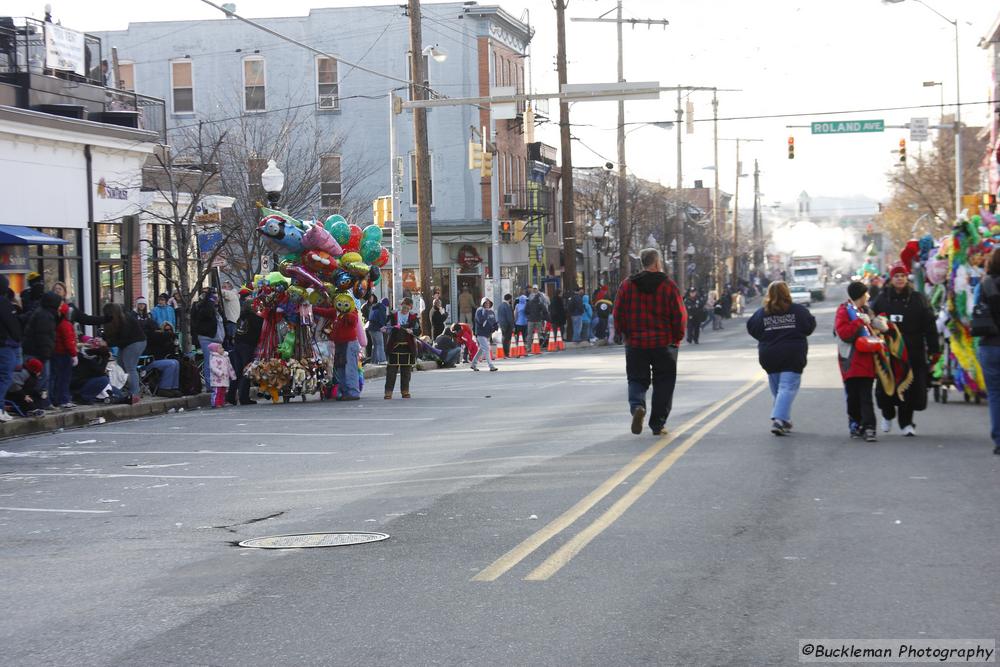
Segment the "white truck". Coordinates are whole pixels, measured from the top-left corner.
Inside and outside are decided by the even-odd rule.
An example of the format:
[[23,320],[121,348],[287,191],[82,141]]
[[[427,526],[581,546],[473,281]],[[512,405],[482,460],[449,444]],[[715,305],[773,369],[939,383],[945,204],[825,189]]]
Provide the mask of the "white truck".
[[789,261],[789,285],[805,287],[810,294],[810,301],[821,301],[825,299],[825,290],[827,279],[826,266],[821,255],[811,256],[793,256]]

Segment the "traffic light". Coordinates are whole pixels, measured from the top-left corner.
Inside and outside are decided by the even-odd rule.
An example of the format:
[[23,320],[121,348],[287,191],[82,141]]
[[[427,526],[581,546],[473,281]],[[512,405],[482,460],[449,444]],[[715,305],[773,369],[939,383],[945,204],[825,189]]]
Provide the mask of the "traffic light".
[[514,225],[513,242],[520,242],[526,239],[526,226],[527,222],[524,220],[515,220]]
[[790,136],[788,139],[788,159],[794,159],[795,155],[795,150],[794,137]]
[[483,152],[481,162],[480,173],[482,178],[492,178],[493,162],[493,154],[489,152]]
[[482,169],[482,165],[483,151],[480,142],[470,141],[468,147],[468,169],[473,170]]
[[906,139],[899,139],[899,163],[906,163]]
[[503,220],[500,224],[500,229],[501,241],[505,243],[511,242],[512,238],[512,225],[510,220]]

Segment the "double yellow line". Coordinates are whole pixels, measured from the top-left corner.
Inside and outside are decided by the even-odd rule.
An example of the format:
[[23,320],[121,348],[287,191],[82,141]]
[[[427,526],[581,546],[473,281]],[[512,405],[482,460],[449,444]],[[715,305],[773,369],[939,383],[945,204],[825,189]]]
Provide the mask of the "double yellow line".
[[765,385],[754,379],[696,415],[630,461],[593,491],[551,522],[506,553],[473,577],[472,581],[494,581],[515,566],[548,541],[569,527],[664,449],[718,410],[723,409],[666,456],[635,485],[606,511],[528,574],[524,580],[543,581],[554,575],[587,545],[616,520],[633,504],[688,450],[714,428],[762,390]]

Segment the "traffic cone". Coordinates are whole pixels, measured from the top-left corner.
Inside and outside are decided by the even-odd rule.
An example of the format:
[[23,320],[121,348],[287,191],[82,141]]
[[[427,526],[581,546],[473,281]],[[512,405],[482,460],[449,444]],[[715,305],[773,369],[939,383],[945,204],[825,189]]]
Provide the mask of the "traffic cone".
[[560,352],[565,350],[565,344],[561,335],[561,328],[557,328],[555,335],[557,348]]
[[546,352],[553,352],[558,351],[558,346],[556,340],[557,332],[556,328],[550,331],[549,336]]
[[523,358],[526,354],[524,344],[523,335],[519,333],[517,339],[517,343],[516,350],[514,356],[516,358]]
[[542,351],[541,350],[537,329],[534,333],[532,342],[531,347],[531,354],[536,355],[540,355]]
[[505,358],[505,356],[502,344],[496,345],[495,359],[500,360]]

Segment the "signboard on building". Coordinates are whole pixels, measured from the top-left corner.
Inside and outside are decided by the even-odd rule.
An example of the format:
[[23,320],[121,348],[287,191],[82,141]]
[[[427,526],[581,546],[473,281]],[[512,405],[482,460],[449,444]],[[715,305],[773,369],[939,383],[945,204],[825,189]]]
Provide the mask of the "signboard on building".
[[223,233],[220,231],[208,232],[198,233],[197,237],[199,253],[208,254],[215,250],[223,241]]
[[46,23],[44,32],[46,49],[45,56],[45,66],[55,70],[70,71],[82,76],[86,76],[85,47],[84,34],[52,23]]
[[483,262],[482,258],[474,246],[470,245],[463,245],[459,250],[457,257],[458,264],[465,270],[473,270]]

